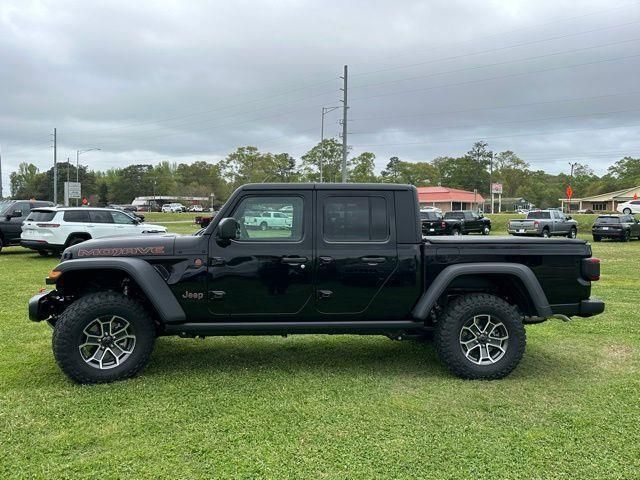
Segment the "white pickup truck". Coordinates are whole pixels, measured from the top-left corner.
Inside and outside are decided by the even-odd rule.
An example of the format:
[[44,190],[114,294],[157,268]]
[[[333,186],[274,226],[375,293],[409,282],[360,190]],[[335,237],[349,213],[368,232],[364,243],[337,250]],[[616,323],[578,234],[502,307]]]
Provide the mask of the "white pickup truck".
[[291,216],[279,211],[265,211],[263,212],[256,212],[255,214],[247,213],[244,218],[244,226],[248,228],[258,228],[263,231],[270,229],[291,229],[292,223],[292,218]]

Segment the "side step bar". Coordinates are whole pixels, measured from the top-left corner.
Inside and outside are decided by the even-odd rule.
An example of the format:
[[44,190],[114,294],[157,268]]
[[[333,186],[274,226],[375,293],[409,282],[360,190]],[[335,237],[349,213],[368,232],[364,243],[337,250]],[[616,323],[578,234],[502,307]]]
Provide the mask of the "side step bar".
[[232,335],[275,335],[298,334],[348,334],[352,333],[363,334],[385,334],[391,332],[410,330],[425,330],[424,322],[404,320],[399,321],[313,321],[303,322],[299,321],[285,322],[228,322],[169,324],[165,325],[165,334],[182,336],[186,337],[201,336]]

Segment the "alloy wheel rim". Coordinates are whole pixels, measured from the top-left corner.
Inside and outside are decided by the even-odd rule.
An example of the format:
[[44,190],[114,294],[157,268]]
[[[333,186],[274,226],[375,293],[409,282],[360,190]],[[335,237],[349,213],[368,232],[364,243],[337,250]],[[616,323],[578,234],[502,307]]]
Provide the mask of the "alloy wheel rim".
[[502,359],[507,352],[509,340],[509,333],[504,323],[488,314],[482,314],[474,316],[465,322],[460,331],[459,338],[460,347],[463,353],[468,360],[477,365],[489,365],[494,364]]
[[94,319],[82,330],[83,337],[78,348],[83,361],[88,365],[99,370],[106,370],[120,366],[130,357],[134,350],[136,343],[136,337],[130,322],[123,318],[115,315],[106,315]]

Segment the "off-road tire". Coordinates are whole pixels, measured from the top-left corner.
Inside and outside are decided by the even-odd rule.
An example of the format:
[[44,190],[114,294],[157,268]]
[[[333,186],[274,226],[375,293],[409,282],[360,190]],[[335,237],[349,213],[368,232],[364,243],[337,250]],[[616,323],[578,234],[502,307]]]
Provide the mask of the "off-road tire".
[[602,237],[594,235],[593,237],[593,241],[596,242],[601,242],[602,238]]
[[577,229],[574,227],[572,227],[567,235],[567,238],[573,239],[577,238]]
[[[155,324],[146,309],[138,302],[119,293],[106,291],[87,295],[75,301],[59,317],[55,325],[52,340],[53,353],[57,363],[66,375],[75,382],[83,384],[104,383],[130,378],[136,374],[146,365],[153,350],[156,336]],[[83,330],[97,318],[105,315],[117,315],[127,320],[131,325],[135,334],[135,346],[130,355],[118,366],[104,370],[88,365],[80,353],[79,347],[83,336]]]
[[72,236],[68,241],[67,243],[67,247],[73,246],[83,242],[86,241],[87,241],[87,239],[82,237],[77,236]]
[[[522,319],[516,308],[497,296],[486,294],[469,294],[457,298],[448,306],[443,314],[437,321],[435,336],[436,349],[440,359],[455,375],[467,379],[474,379],[491,380],[503,378],[514,370],[519,363],[525,351],[526,335]],[[502,323],[508,332],[509,338],[504,355],[491,365],[479,365],[466,358],[460,343],[460,335],[462,328],[467,321],[478,315],[489,315]]]
[[544,238],[550,238],[550,233],[549,229],[545,227],[542,232],[541,236]]

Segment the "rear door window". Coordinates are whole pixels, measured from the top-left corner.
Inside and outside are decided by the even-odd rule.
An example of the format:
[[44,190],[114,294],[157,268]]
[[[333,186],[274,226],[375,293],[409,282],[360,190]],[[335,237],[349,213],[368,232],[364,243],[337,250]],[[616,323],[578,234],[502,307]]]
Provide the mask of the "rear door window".
[[350,241],[386,241],[389,236],[389,227],[386,200],[384,197],[369,196],[365,197],[351,196],[347,197],[331,197],[324,199],[323,230],[324,239],[331,242]]
[[89,216],[92,223],[97,223],[110,224],[114,223],[113,218],[110,211],[96,210],[89,211]]
[[64,216],[63,218],[65,222],[74,223],[87,223],[90,221],[89,214],[86,210],[68,210],[64,212]]

